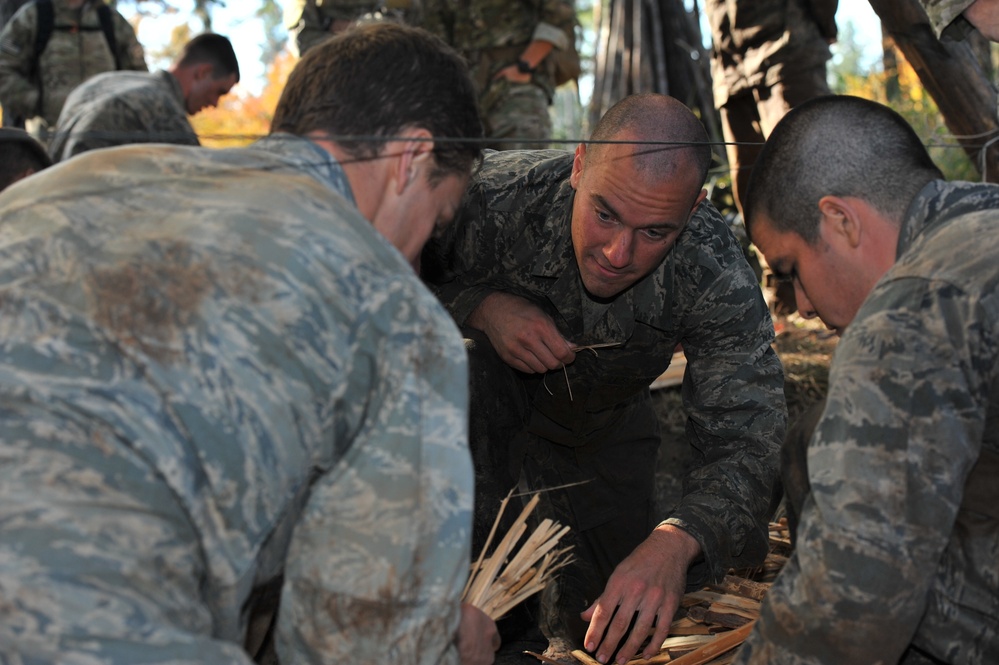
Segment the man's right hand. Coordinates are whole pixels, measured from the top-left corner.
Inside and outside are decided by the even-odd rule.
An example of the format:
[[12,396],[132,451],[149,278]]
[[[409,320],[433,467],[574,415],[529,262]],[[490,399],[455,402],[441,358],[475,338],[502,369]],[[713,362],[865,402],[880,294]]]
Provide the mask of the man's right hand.
[[493,292],[484,299],[466,320],[466,324],[484,332],[503,361],[519,371],[530,373],[543,373],[560,368],[576,359],[571,344],[561,335],[551,317],[530,301],[515,295],[502,292]]

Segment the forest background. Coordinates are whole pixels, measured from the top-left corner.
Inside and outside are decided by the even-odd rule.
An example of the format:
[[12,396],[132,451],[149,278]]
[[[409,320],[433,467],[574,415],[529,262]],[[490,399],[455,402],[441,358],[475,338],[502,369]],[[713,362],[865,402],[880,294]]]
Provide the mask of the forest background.
[[[271,117],[287,76],[297,60],[288,47],[281,2],[273,0],[117,0],[116,7],[133,24],[146,50],[150,69],[165,67],[188,39],[206,29],[228,35],[237,49],[244,80],[216,109],[209,109],[194,117],[193,124],[206,146],[217,147],[245,144],[268,132]],[[856,95],[885,103],[899,111],[916,129],[949,179],[979,179],[978,171],[948,129],[933,99],[924,90],[915,71],[882,32],[879,19],[865,0],[840,0],[837,18],[840,33],[827,71],[833,92]],[[579,82],[561,86],[551,110],[557,147],[570,147],[588,134],[588,108],[593,87],[596,28],[601,10],[607,12],[614,0],[576,0],[581,27],[578,40],[585,70]],[[684,0],[682,7],[701,40],[700,48],[691,49],[690,58],[709,57],[711,38],[695,0]],[[710,175],[709,185],[726,190],[729,183],[722,145],[716,148],[717,162]],[[991,79],[996,58],[994,47],[983,64]]]
[[[589,127],[613,102],[629,92],[660,91],[665,86],[700,115],[715,141],[716,162],[709,175],[708,190],[719,193],[710,198],[726,213],[729,179],[717,116],[710,93],[710,33],[696,0],[575,0],[580,26],[577,39],[584,67],[581,79],[558,88],[551,110],[554,131],[552,147],[570,149],[589,134]],[[165,68],[193,35],[209,30],[230,36],[238,55],[243,79],[217,108],[204,111],[193,118],[193,125],[207,147],[222,147],[246,144],[268,132],[272,115],[286,78],[297,60],[289,48],[282,0],[108,0],[132,23],[145,50],[149,69]],[[840,33],[827,72],[833,92],[856,95],[885,103],[903,114],[923,140],[948,179],[977,180],[985,157],[972,164],[967,145],[962,146],[950,132],[933,98],[927,93],[916,72],[886,33],[869,0],[840,0],[836,18]],[[989,83],[993,83],[998,48],[981,40],[976,55]],[[641,55],[643,69],[658,55],[659,79],[649,83],[647,74],[619,53],[644,50],[654,56]],[[608,23],[622,13],[634,34],[616,34],[607,42]],[[683,25],[664,37],[659,26],[659,39],[642,38],[640,32],[659,19],[665,27]],[[0,8],[6,16],[25,0],[0,0]],[[950,85],[961,86],[961,81],[947,81]]]

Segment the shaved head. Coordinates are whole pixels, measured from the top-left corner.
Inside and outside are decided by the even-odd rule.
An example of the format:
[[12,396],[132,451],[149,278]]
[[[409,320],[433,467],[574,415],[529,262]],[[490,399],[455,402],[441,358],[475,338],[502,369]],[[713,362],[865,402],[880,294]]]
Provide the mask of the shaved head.
[[604,114],[587,144],[587,160],[591,161],[601,159],[608,142],[622,140],[635,141],[632,154],[638,172],[659,180],[672,179],[678,172],[693,168],[700,174],[699,183],[703,183],[711,162],[711,152],[707,133],[701,121],[683,103],[666,95],[647,93],[628,96],[616,104]]
[[888,219],[899,224],[909,204],[926,182],[943,177],[917,135],[903,118],[888,107],[865,99],[848,96],[825,96],[813,99],[791,110],[778,124],[768,139],[753,169],[745,205],[745,222],[750,236],[757,220],[765,217],[777,232],[795,232],[811,244],[817,240],[820,217],[818,203],[825,196],[854,197],[865,201]]

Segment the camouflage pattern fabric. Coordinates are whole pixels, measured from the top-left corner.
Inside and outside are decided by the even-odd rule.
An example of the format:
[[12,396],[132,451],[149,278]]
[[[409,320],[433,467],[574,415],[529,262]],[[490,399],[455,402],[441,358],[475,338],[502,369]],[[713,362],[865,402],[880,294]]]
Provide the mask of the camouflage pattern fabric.
[[154,73],[134,72],[109,72],[92,77],[74,90],[67,99],[51,140],[49,150],[54,161],[60,161],[89,150],[133,143],[170,143],[186,145],[199,145],[198,137],[188,119],[183,92],[177,79],[168,71],[161,70]]
[[938,38],[962,39],[975,28],[961,15],[975,0],[919,0],[928,16],[931,27]]
[[[80,9],[68,9],[61,0],[54,0],[54,31],[37,64],[38,83],[31,79],[35,57],[35,41],[37,22],[37,11],[34,1],[22,7],[0,33],[0,100],[5,112],[28,119],[38,115],[50,126],[54,126],[65,101],[72,90],[91,76],[116,69],[115,58],[101,29],[96,10],[97,2],[86,2]],[[117,11],[111,10],[121,69],[147,71],[143,50],[128,22]],[[58,27],[69,25],[80,26],[75,33]]]
[[897,262],[877,284],[839,342],[831,368],[828,405],[810,443],[807,460],[811,490],[800,517],[797,548],[765,599],[758,624],[735,662],[760,664],[941,662],[955,664],[999,663],[999,481],[999,310],[999,186],[935,181],[926,186],[909,207],[899,242]]
[[754,88],[774,86],[789,74],[825,65],[831,56],[828,42],[836,37],[835,14],[838,0],[705,0],[705,10],[711,29],[713,47],[712,56],[712,76],[715,107],[725,106],[729,98]]
[[[424,276],[458,322],[462,324],[488,293],[498,290],[525,297],[550,314],[565,337],[579,345],[620,342],[620,347],[579,352],[571,365],[546,375],[522,375],[532,412],[549,425],[547,438],[568,457],[595,460],[606,471],[602,477],[575,478],[576,471],[562,466],[570,480],[592,481],[568,491],[576,515],[572,527],[585,530],[614,520],[615,516],[650,498],[656,447],[622,442],[609,447],[601,435],[632,408],[650,409],[649,386],[668,366],[676,345],[682,341],[688,364],[683,383],[683,400],[689,416],[687,432],[696,459],[684,476],[683,501],[665,521],[684,529],[699,541],[706,557],[689,571],[691,584],[720,577],[728,568],[759,564],[768,550],[767,522],[786,420],[782,367],[772,348],[773,326],[759,287],[735,237],[710,203],[701,205],[661,266],[611,302],[598,304],[586,297],[576,267],[569,229],[574,192],[569,183],[573,153],[550,151],[490,152],[472,182],[454,224],[423,253]],[[473,402],[472,418],[488,422],[493,404]],[[635,432],[632,442],[657,438],[654,415],[646,432]],[[493,441],[492,445],[510,446],[510,441]]]
[[0,195],[0,429],[0,650],[5,664],[251,663],[241,647],[257,590],[283,580],[276,643],[281,663],[457,663],[458,600],[468,571],[472,482],[466,436],[467,372],[461,339],[454,323],[400,254],[358,213],[344,173],[328,153],[306,140],[279,134],[244,149],[218,150],[173,146],[129,146],[86,153],[13,186]]
[[301,55],[320,42],[332,36],[332,24],[336,21],[348,22],[374,20],[391,20],[413,25],[420,25],[421,0],[317,0],[313,3],[303,0],[292,0],[284,3],[284,22],[297,52]]
[[[552,71],[546,60],[535,70],[530,84],[520,84],[494,78],[497,72],[515,63],[526,47],[533,40],[549,41],[558,49],[570,47],[565,28],[576,23],[573,4],[565,0],[532,0],[512,3],[495,0],[425,0],[422,27],[439,36],[461,53],[468,62],[477,88],[488,137],[548,140],[551,136],[551,123],[547,109],[554,93]],[[535,142],[517,143],[502,141],[490,146],[497,149],[543,148]]]

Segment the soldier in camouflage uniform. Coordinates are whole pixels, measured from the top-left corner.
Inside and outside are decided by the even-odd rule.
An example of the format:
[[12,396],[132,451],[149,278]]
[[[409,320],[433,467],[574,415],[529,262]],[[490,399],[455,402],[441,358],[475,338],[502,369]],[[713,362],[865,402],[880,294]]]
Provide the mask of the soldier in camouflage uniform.
[[163,142],[199,146],[199,139],[188,119],[188,114],[194,115],[204,109],[216,107],[220,98],[227,93],[239,79],[238,63],[230,41],[226,37],[205,32],[189,41],[170,68],[153,73],[133,72],[109,72],[90,78],[71,93],[62,111],[49,148],[54,160],[59,161],[88,150],[132,143]]
[[945,181],[911,128],[894,111],[873,102],[853,97],[827,97],[795,108],[776,128],[756,165],[746,205],[751,236],[776,272],[794,283],[803,315],[819,317],[842,336],[832,362],[827,406],[806,451],[810,492],[801,512],[796,549],[763,603],[760,619],[736,662],[743,664],[884,663],[999,663],[999,186]]
[[[215,151],[183,146],[129,146],[89,152],[37,176],[36,187],[11,187],[0,199],[4,230],[0,261],[2,350],[0,372],[0,653],[8,664],[250,663],[259,636],[246,631],[275,608],[260,601],[279,589],[275,650],[281,662],[489,663],[498,640],[492,620],[458,601],[468,572],[473,481],[466,437],[467,367],[457,328],[409,265],[434,227],[452,216],[479,151],[481,128],[467,71],[457,55],[420,30],[384,25],[347,33],[316,48],[291,73],[274,117],[274,133],[248,148]],[[384,143],[333,143],[326,134],[396,137]]]
[[[620,658],[632,656],[657,621],[649,653],[657,653],[683,591],[720,578],[729,568],[758,565],[768,552],[767,528],[786,417],[781,364],[772,349],[773,325],[761,292],[736,238],[701,189],[711,157],[705,130],[695,116],[678,101],[660,94],[627,97],[605,115],[589,143],[572,153],[552,150],[489,153],[470,187],[454,225],[423,252],[424,274],[469,339],[472,400],[470,441],[476,466],[476,548],[494,517],[500,499],[522,479],[530,490],[561,488],[542,494],[542,512],[570,526],[575,562],[562,571],[542,610],[543,631],[531,631],[526,618],[500,627],[509,648],[546,648],[541,632],[551,638],[547,655],[564,659],[567,650],[583,644],[605,662],[621,642]],[[676,346],[682,342],[688,363],[682,387],[695,463],[683,473],[684,497],[667,519],[653,513],[653,480],[660,434],[648,387],[668,366]],[[637,611],[637,622],[624,643],[628,620]],[[651,146],[600,141],[650,141]]]
[[978,29],[985,37],[993,41],[999,41],[999,0],[919,0],[926,11],[933,29],[938,38],[959,40],[964,38],[972,28]]
[[443,38],[465,56],[470,64],[479,94],[487,135],[494,140],[489,147],[497,149],[524,149],[545,147],[542,143],[551,138],[551,122],[548,109],[554,94],[553,70],[547,57],[552,50],[570,48],[568,33],[576,21],[572,3],[565,0],[525,0],[513,3],[496,0],[425,0],[422,26]]
[[304,55],[310,48],[360,21],[369,22],[381,20],[388,20],[419,25],[421,0],[290,0],[285,4],[284,15],[284,22],[290,37],[290,43],[297,55]]
[[28,121],[37,116],[41,123],[41,134],[46,134],[49,128],[55,126],[64,103],[71,91],[85,80],[97,74],[118,69],[125,70],[147,71],[143,50],[131,26],[116,10],[111,10],[117,53],[112,53],[97,16],[97,7],[103,0],[54,0],[54,29],[45,48],[37,59],[35,53],[38,22],[36,2],[32,2],[22,7],[0,33],[0,101],[5,113]]

